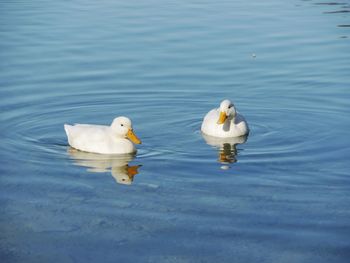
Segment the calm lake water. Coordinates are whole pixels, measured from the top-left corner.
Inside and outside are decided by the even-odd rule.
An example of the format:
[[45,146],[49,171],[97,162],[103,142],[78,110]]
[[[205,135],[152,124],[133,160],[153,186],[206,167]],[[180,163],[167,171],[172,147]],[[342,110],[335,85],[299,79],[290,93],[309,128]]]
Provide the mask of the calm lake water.
[[[350,255],[350,134],[350,2],[304,1],[299,0],[233,1],[113,1],[34,1],[1,1],[0,6],[0,133],[1,137],[0,152],[0,250],[1,262],[279,262],[348,262]],[[79,152],[68,147],[63,123],[109,124],[113,118],[124,114],[132,119],[135,132],[143,141],[136,156],[103,156]],[[251,132],[248,138],[225,145],[204,138],[200,132],[201,119],[224,98],[231,99],[250,124]]]

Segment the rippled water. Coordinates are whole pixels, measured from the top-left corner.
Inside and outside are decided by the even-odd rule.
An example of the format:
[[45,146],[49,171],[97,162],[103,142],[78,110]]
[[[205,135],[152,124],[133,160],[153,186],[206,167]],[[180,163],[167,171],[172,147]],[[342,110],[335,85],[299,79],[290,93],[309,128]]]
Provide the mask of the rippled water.
[[[0,6],[0,91],[1,102],[0,187],[0,254],[2,262],[347,262],[350,256],[349,137],[350,92],[350,2],[296,1],[118,1],[100,1],[1,1]],[[83,153],[68,147],[63,127],[64,123],[85,123],[108,124],[118,115],[126,115],[132,119],[135,131],[143,142],[135,156],[105,156]],[[203,116],[224,98],[233,99],[238,110],[247,118],[251,131],[249,137],[222,144],[202,136],[199,130]]]

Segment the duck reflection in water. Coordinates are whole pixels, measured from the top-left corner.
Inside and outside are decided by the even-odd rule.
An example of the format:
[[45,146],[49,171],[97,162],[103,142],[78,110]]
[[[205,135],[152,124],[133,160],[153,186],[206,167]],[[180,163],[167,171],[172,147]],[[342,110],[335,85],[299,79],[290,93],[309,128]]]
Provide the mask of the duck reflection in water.
[[[246,142],[248,136],[246,135],[238,137],[226,138],[222,138],[210,136],[203,133],[202,132],[202,136],[208,145],[212,146],[218,149],[218,162],[224,164],[228,164],[237,162],[237,146],[238,144],[242,144]],[[226,165],[227,166],[222,166],[223,169],[227,169],[230,167]]]
[[87,167],[89,172],[102,173],[110,171],[117,183],[126,185],[130,185],[133,181],[136,174],[138,174],[138,170],[141,165],[129,166],[129,162],[135,158],[135,154],[110,155],[106,154],[98,154],[80,151],[75,149],[71,147],[68,147],[68,152],[75,165],[80,166]]

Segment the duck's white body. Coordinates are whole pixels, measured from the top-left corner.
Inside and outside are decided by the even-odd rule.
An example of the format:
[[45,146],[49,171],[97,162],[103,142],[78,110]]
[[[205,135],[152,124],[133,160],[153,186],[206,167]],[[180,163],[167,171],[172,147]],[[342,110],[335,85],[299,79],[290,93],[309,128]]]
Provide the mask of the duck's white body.
[[236,137],[224,137],[226,138],[215,137],[202,133],[202,136],[206,143],[209,145],[219,149],[220,150],[224,149],[224,146],[227,145],[231,145],[232,147],[232,148],[237,146],[239,144],[244,144],[247,140],[247,135]]
[[[137,139],[137,138],[133,133],[131,127],[131,121],[125,117],[119,117],[114,120],[111,126],[96,125],[82,124],[75,124],[74,126],[65,124],[64,126],[68,139],[69,145],[76,149],[83,151],[95,153],[106,154],[123,154],[132,153],[136,152],[136,149],[132,142],[128,140],[125,136],[131,132]],[[123,124],[119,123],[117,120],[122,118]],[[139,141],[134,143],[140,143]]]
[[[223,138],[236,137],[247,135],[249,132],[249,128],[247,123],[244,117],[236,111],[232,103],[227,100],[225,100],[221,103],[220,108],[214,109],[208,112],[204,118],[201,126],[201,130],[203,133],[211,136]],[[222,120],[220,124],[220,119]]]

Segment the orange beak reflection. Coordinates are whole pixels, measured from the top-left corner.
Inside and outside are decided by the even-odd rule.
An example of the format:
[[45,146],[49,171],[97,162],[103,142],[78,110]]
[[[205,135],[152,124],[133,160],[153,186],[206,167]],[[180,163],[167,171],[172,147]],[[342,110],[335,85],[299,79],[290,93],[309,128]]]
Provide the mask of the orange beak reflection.
[[140,165],[131,166],[127,165],[126,170],[129,177],[129,178],[133,179],[133,178],[137,173],[138,175],[138,168],[142,166]]
[[133,143],[137,144],[141,144],[141,142],[139,138],[137,137],[133,131],[133,129],[129,129],[126,135],[128,139],[130,139]]
[[218,119],[217,124],[223,124],[227,118],[227,116],[225,112],[220,112],[219,121]]
[[237,162],[237,161],[234,154],[227,154],[223,152],[220,152],[219,155],[219,159],[217,160],[221,163],[233,163]]

